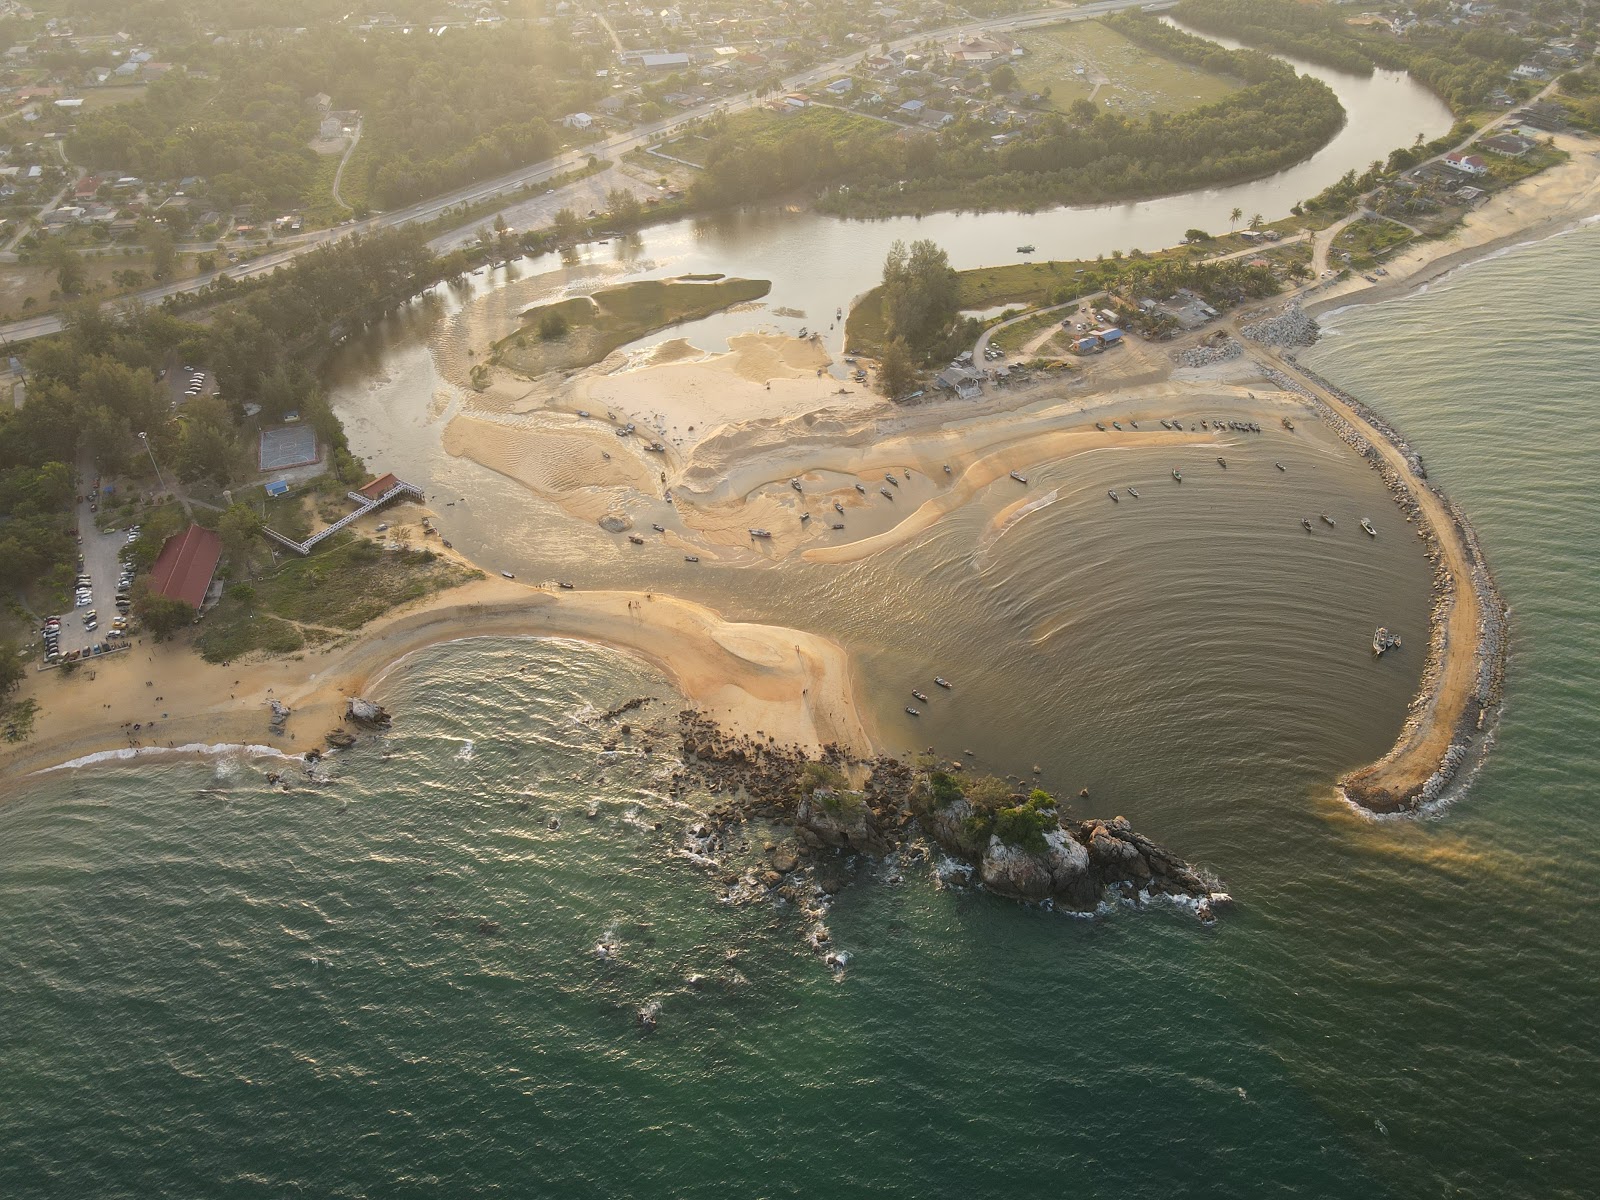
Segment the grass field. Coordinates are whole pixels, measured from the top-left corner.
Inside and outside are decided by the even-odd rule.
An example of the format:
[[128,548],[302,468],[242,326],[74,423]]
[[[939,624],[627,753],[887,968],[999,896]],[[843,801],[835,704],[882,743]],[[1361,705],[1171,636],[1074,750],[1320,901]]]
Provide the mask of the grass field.
[[1064,112],[1075,100],[1092,97],[1098,106],[1137,116],[1154,111],[1180,112],[1216,101],[1242,85],[1238,81],[1168,59],[1134,43],[1098,21],[1072,23],[1024,32],[1017,37],[1027,53],[1014,64],[1022,90],[1043,93],[1047,88],[1053,105]]
[[228,661],[252,652],[288,653],[342,636],[393,608],[482,576],[478,573],[438,558],[425,548],[388,552],[367,538],[343,535],[331,546],[307,558],[289,558],[273,576],[229,585],[217,607],[207,614],[196,646],[208,661]]
[[[737,303],[757,300],[770,292],[770,280],[683,278],[672,280],[641,280],[529,309],[523,316],[523,329],[495,345],[493,360],[531,375],[557,369],[568,370],[596,363],[616,348],[661,329],[706,316]],[[554,319],[564,324],[564,333],[545,337],[544,324]]]
[[1336,251],[1344,250],[1350,253],[1349,265],[1355,270],[1365,270],[1386,258],[1392,250],[1414,237],[1411,230],[1396,222],[1385,218],[1368,218],[1353,222],[1338,234],[1331,246]]
[[[0,263],[0,321],[7,321],[50,311],[60,306],[56,272],[48,267],[37,264]],[[107,248],[103,253],[83,256],[89,294],[99,299],[111,299],[151,284],[148,277],[131,289],[120,285],[115,276],[129,271],[150,273],[151,257],[140,248],[130,255],[120,248]],[[195,256],[180,253],[174,278],[191,278],[196,275]]]
[[148,90],[146,84],[124,86],[88,88],[81,93],[84,101],[83,110],[90,111],[111,107],[143,98]]

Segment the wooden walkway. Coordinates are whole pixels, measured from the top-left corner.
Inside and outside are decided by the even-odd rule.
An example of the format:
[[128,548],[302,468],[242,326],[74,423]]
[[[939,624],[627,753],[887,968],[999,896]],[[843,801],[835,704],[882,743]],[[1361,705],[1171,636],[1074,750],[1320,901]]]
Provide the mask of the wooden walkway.
[[346,496],[360,506],[332,524],[314,534],[303,542],[296,541],[269,528],[262,529],[266,536],[281,545],[303,556],[309,555],[316,546],[362,517],[406,495],[421,501],[424,497],[423,490],[415,485],[400,481],[374,500],[357,491],[349,491]]

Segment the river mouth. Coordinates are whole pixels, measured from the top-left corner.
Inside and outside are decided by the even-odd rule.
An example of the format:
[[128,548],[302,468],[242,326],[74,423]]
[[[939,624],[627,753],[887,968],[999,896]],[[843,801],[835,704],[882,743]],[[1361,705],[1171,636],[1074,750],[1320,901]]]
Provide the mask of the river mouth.
[[[1313,420],[1286,432],[1270,409],[1244,399],[1247,380],[1196,393],[1146,391],[1117,411],[1149,430],[1160,418],[1255,420],[1265,432],[1185,445],[1126,445],[1027,460],[1025,489],[1002,472],[926,527],[888,536],[952,487],[970,461],[951,463],[933,441],[894,461],[796,459],[736,477],[739,496],[763,506],[728,514],[713,531],[641,484],[595,486],[576,501],[485,455],[495,469],[443,449],[444,430],[479,402],[464,383],[471,366],[529,302],[625,279],[710,271],[774,281],[765,305],[713,316],[641,341],[630,352],[677,339],[716,355],[741,333],[815,331],[835,370],[842,368],[843,310],[872,284],[889,241],[932,236],[960,267],[1010,260],[1027,241],[1054,258],[1176,243],[1188,227],[1225,226],[1232,206],[1272,217],[1378,154],[1371,138],[1392,139],[1395,111],[1432,137],[1451,123],[1441,103],[1402,75],[1359,79],[1296,64],[1331,84],[1353,117],[1346,130],[1307,163],[1255,184],[1135,204],[1031,214],[954,214],[880,222],[843,221],[788,209],[751,208],[656,228],[560,259],[529,259],[419,301],[342,350],[332,365],[332,397],[356,451],[372,466],[424,484],[446,537],[484,568],[592,587],[662,592],[707,604],[729,618],[809,630],[840,641],[852,656],[864,719],[888,751],[975,751],[976,767],[1011,770],[1037,765],[1047,787],[1109,787],[1135,805],[1177,814],[1157,798],[1217,754],[1241,765],[1288,752],[1307,791],[1330,789],[1333,777],[1385,750],[1420,679],[1420,653],[1371,660],[1371,630],[1379,624],[1411,632],[1420,647],[1427,619],[1428,564],[1406,539],[1356,540],[1359,517],[1388,511],[1380,480]],[[840,421],[871,421],[888,442],[903,430],[858,394]],[[913,688],[926,693],[935,673],[960,682],[914,719],[903,711]],[[849,524],[848,541],[879,539],[864,559],[829,549],[833,523]],[[594,522],[618,508],[650,542],[638,547]],[[1046,390],[1004,419],[1026,425],[1030,411],[1071,399]],[[1324,511],[1341,519],[1338,533],[1300,526]],[[1056,497],[1019,517],[1019,498]],[[774,545],[749,537],[748,527],[772,529]],[[539,408],[543,401],[513,400],[506,409]],[[720,463],[732,477],[743,464],[730,455]]]

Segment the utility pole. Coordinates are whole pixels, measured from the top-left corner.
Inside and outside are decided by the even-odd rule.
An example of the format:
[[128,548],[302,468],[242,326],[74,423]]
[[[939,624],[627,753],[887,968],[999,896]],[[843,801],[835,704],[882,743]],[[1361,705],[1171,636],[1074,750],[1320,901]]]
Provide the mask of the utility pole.
[[148,440],[148,436],[146,432],[142,431],[137,435],[144,444],[156,473],[162,491],[164,492],[166,488],[165,483],[155,459]]

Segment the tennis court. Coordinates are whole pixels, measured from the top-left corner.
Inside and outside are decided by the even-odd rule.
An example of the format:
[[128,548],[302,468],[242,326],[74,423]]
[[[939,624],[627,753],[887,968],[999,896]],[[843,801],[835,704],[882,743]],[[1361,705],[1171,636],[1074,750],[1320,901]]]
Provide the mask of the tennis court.
[[273,471],[311,464],[318,461],[319,455],[314,429],[306,425],[293,425],[264,430],[260,433],[259,464],[262,471]]

